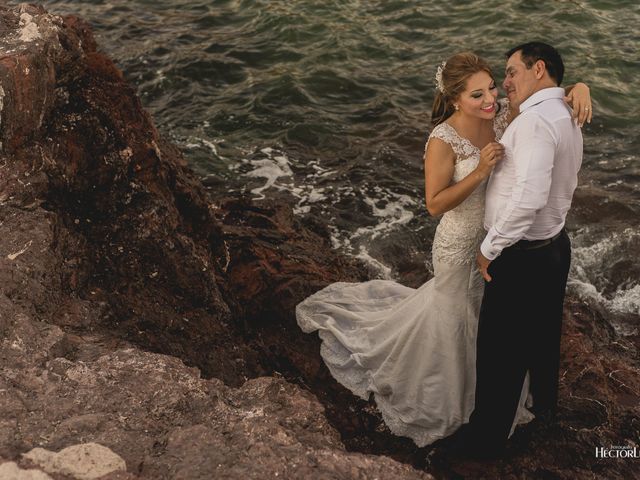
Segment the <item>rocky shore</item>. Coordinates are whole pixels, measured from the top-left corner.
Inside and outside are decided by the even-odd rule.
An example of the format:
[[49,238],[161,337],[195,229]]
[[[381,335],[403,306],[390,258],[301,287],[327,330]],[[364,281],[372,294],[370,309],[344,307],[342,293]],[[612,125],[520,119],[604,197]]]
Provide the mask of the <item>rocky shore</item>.
[[206,192],[177,149],[160,136],[133,89],[108,57],[99,51],[88,25],[81,18],[52,16],[39,6],[0,7],[0,417],[0,479],[65,479],[356,478],[407,479],[434,478],[635,478],[638,459],[597,459],[595,448],[637,444],[640,433],[639,337],[619,338],[602,315],[574,298],[567,300],[562,361],[560,416],[557,423],[531,425],[517,433],[504,460],[480,464],[449,457],[446,443],[419,449],[409,441],[389,435],[372,405],[357,399],[333,381],[319,357],[319,339],[298,331],[293,312],[297,302],[330,282],[363,280],[367,274],[358,264],[333,252],[322,224],[303,223],[286,204],[229,197],[224,191]]

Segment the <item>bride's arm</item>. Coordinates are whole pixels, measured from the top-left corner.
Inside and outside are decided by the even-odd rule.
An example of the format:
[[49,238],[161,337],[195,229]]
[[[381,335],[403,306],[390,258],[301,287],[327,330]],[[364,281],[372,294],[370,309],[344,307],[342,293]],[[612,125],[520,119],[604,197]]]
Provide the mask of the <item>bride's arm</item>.
[[425,185],[426,205],[427,209],[432,216],[440,215],[454,208],[464,201],[489,175],[495,164],[503,156],[503,146],[496,142],[490,143],[481,150],[481,158],[476,168],[462,180],[452,185],[451,181],[453,177],[455,161],[455,155],[451,147],[445,142],[437,138],[432,138],[429,142],[424,158],[425,168]]
[[565,101],[572,107],[573,113],[573,117],[577,119],[578,124],[582,127],[585,122],[591,123],[593,112],[589,86],[581,82],[576,83],[576,84],[565,87]]

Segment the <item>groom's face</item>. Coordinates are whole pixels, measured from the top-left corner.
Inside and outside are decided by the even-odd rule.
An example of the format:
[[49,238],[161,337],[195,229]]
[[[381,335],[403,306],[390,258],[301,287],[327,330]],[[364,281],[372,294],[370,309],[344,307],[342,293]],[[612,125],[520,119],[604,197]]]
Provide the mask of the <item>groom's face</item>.
[[517,108],[523,102],[534,92],[538,81],[535,71],[535,65],[528,69],[522,58],[521,51],[517,51],[508,58],[505,73],[505,78],[503,85],[511,105]]

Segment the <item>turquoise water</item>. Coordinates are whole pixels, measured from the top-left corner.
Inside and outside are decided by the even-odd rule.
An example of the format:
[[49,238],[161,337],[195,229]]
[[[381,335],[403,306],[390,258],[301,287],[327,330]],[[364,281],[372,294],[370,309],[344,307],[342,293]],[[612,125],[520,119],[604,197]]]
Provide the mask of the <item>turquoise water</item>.
[[504,66],[503,51],[523,41],[539,38],[555,45],[565,57],[567,84],[581,79],[591,85],[596,120],[585,128],[585,162],[581,178],[581,188],[630,205],[632,212],[614,227],[599,227],[598,213],[572,226],[575,250],[572,289],[612,309],[634,314],[640,313],[640,255],[640,181],[638,124],[640,116],[639,4],[631,1],[494,1],[448,2],[373,0],[369,1],[247,0],[223,1],[153,0],[67,1],[55,0],[42,2],[52,13],[77,14],[91,22],[102,49],[112,56],[138,91],[162,132],[176,141],[208,187],[263,197],[287,198],[300,217],[317,216],[329,225],[336,248],[367,261],[375,274],[419,284],[430,272],[430,242],[436,223],[424,210],[422,152],[428,132],[435,68],[445,57],[468,48],[489,59],[500,82]]

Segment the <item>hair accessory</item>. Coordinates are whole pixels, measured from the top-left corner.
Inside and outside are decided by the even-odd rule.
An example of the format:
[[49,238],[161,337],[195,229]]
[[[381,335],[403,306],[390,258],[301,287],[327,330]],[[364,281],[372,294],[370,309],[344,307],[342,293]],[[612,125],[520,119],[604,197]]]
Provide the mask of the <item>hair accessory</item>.
[[444,86],[442,78],[444,68],[446,67],[446,61],[443,61],[442,64],[437,67],[437,71],[435,77],[435,84],[437,89],[443,94],[445,93],[444,90]]

